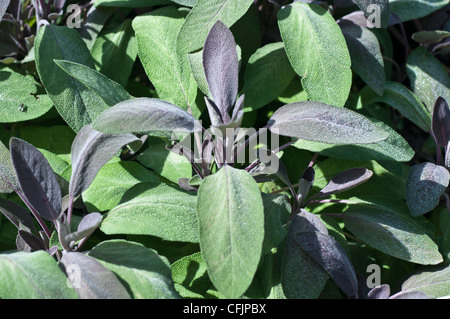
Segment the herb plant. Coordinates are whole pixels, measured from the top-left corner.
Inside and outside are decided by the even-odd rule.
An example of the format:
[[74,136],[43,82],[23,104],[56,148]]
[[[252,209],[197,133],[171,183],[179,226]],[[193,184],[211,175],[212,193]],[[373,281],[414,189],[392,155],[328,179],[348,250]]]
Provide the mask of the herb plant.
[[61,1],[6,1],[0,2],[0,60],[0,121],[4,124],[0,131],[0,237],[0,298],[228,298],[277,299],[358,298],[365,299],[441,298],[450,295],[450,189],[450,128],[448,50],[450,4],[446,1],[399,1],[133,0],[97,0],[85,3]]

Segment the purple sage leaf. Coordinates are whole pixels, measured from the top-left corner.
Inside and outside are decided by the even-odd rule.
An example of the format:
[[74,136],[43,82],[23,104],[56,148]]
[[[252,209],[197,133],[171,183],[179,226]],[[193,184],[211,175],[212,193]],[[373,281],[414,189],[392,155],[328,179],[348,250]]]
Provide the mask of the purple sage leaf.
[[213,100],[218,107],[224,119],[228,112],[235,103],[238,91],[238,74],[239,66],[235,40],[232,33],[224,23],[219,20],[212,27],[205,41],[203,52],[203,64],[206,78]]
[[34,229],[34,224],[33,219],[29,211],[23,207],[13,202],[6,199],[0,197],[0,212],[18,228],[19,228],[21,224],[25,226],[30,229]]
[[100,169],[119,152],[122,147],[129,144],[140,140],[132,134],[105,134],[93,129],[91,123],[82,128],[76,136],[71,148],[72,158],[72,173],[69,185],[69,195],[74,198],[80,195],[83,191],[87,189],[94,179]]
[[201,126],[197,120],[189,113],[177,106],[162,100],[154,98],[137,98],[119,103],[102,112],[93,122],[94,129],[104,133],[132,133],[165,132],[171,133],[174,132],[195,132],[201,130]]
[[323,197],[343,192],[359,185],[365,182],[373,176],[373,172],[365,168],[352,168],[342,172],[331,179],[331,180],[317,195],[317,197]]
[[56,220],[61,212],[62,197],[61,192],[60,185],[56,176],[45,157],[39,150],[29,143],[17,138],[11,138],[10,145],[11,157],[22,191],[28,202],[40,216],[47,220],[52,221]]
[[407,181],[406,190],[406,202],[412,215],[417,216],[427,213],[436,207],[439,203],[440,197],[445,191],[449,184],[450,177],[450,173],[445,167],[428,162],[426,162],[411,167]]
[[319,232],[298,232],[295,238],[299,246],[330,275],[333,280],[347,296],[356,298],[358,295],[358,283],[355,271],[345,251],[334,238],[326,234]]
[[82,253],[76,252],[64,252],[61,262],[64,266],[69,280],[80,298],[81,299],[131,299],[130,294],[122,284],[114,273],[106,268],[97,260]]
[[40,239],[32,233],[22,229],[18,231],[18,236],[16,240],[16,242],[23,252],[24,251],[29,251],[27,252],[42,250],[46,250],[46,248],[44,244],[41,239]]
[[349,109],[312,101],[296,102],[285,105],[276,110],[268,122],[269,128],[272,132],[280,135],[294,137],[306,140],[340,145],[349,144],[369,144],[379,142],[388,138],[389,133],[373,122],[364,116]]
[[100,225],[102,221],[102,217],[100,213],[94,212],[96,213],[91,213],[83,217],[83,218],[79,224],[76,232],[71,233],[65,236],[65,241],[69,243],[73,241],[77,241],[83,238],[90,236]]
[[367,295],[366,299],[388,299],[390,295],[390,286],[386,284],[384,284],[375,287],[371,289]]
[[450,109],[448,103],[442,97],[438,97],[434,106],[433,114],[432,119],[432,131],[436,142],[439,146],[446,147],[450,139]]

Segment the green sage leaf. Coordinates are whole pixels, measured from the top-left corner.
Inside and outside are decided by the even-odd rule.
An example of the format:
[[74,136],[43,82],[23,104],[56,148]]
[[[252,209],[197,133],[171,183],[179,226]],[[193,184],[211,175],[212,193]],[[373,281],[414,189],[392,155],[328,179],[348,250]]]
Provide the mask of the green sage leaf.
[[297,2],[279,9],[278,16],[278,23],[288,58],[295,71],[302,79],[302,85],[310,100],[343,107],[348,97],[352,81],[351,58],[343,34],[331,14],[318,5]]
[[236,298],[241,296],[250,285],[257,269],[261,255],[264,236],[264,209],[260,189],[249,173],[225,165],[216,173],[205,178],[200,187],[198,193],[197,211],[198,217],[200,246],[202,255],[207,265],[209,275],[216,288],[228,298]]

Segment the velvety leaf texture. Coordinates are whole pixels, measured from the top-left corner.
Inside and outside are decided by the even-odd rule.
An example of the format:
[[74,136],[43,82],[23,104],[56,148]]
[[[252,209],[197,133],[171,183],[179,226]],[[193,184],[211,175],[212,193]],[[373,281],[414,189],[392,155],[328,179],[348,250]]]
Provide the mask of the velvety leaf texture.
[[281,277],[282,289],[287,298],[294,299],[314,299],[319,296],[329,277],[328,273],[322,267],[300,247],[296,239],[297,235],[303,232],[316,232],[329,234],[325,226],[318,217],[303,210],[294,217],[289,227],[283,259],[281,271],[282,271]]
[[344,250],[332,236],[318,232],[298,232],[295,237],[297,243],[301,248],[304,251],[322,267],[327,271],[334,281],[343,291],[348,297],[356,297],[358,294],[358,285],[355,271],[351,262]]
[[66,284],[67,278],[61,270],[54,258],[44,251],[39,251],[30,253],[20,252],[4,253],[0,255],[0,279],[2,284],[0,286],[0,298],[5,299],[77,299],[78,297],[74,290]]
[[153,98],[138,98],[131,100],[122,102],[110,108],[104,112],[93,122],[93,129],[106,133],[146,133],[154,131],[173,132],[191,132],[200,131],[201,127],[198,121],[190,114],[179,107],[165,101]]
[[302,79],[302,86],[307,93],[309,100],[316,101],[343,107],[348,97],[352,80],[351,59],[343,34],[332,16],[323,8],[315,4],[297,2],[283,7],[278,13],[278,22],[287,55],[295,71]]
[[176,291],[175,291],[169,264],[165,257],[158,255],[156,251],[148,248],[141,244],[122,240],[110,240],[103,242],[96,246],[89,252],[89,256],[94,258],[107,268],[113,272],[122,280],[126,282],[134,299],[171,299],[180,297]]
[[87,125],[78,133],[72,145],[72,173],[69,186],[69,194],[74,198],[81,194],[92,182],[100,169],[104,165],[124,146],[138,140],[137,137],[131,134],[105,134],[94,130],[91,125]]
[[5,13],[9,5],[9,0],[1,0],[0,3],[0,21],[2,20],[3,16]]
[[200,248],[206,263],[211,280],[221,293],[230,298],[239,298],[249,286],[257,269],[261,254],[264,235],[264,209],[260,191],[257,184],[249,173],[225,165],[216,173],[204,179],[198,191],[197,210],[199,229]]
[[40,78],[47,92],[61,116],[76,133],[84,126],[90,123],[98,113],[106,109],[107,105],[95,95],[94,95],[83,85],[75,79],[66,74],[54,61],[53,59],[66,60],[81,64],[91,68],[95,69],[94,61],[84,42],[76,30],[64,26],[44,25],[36,36],[35,45],[36,67]]
[[217,21],[210,30],[204,44],[203,53],[203,62],[205,74],[212,97],[215,103],[218,107],[221,113],[223,119],[227,112],[231,109],[235,102],[238,90],[238,58],[236,48],[236,44],[232,33],[221,21]]
[[62,198],[60,185],[56,176],[43,154],[32,145],[20,139],[12,138],[10,142],[11,158],[23,193],[27,200],[42,217],[49,221],[56,220],[61,212],[61,204]]
[[92,213],[85,215],[81,221],[78,225],[77,231],[69,234],[65,236],[65,240],[69,243],[72,241],[76,241],[88,236],[89,236],[98,228],[102,221],[102,217],[101,214],[97,213]]
[[60,262],[63,264],[69,280],[78,295],[80,299],[130,299],[131,297],[127,290],[113,272],[104,267],[98,260],[79,252],[65,252]]
[[184,54],[189,53],[197,50],[203,47],[206,38],[211,28],[216,22],[220,20],[228,27],[230,27],[244,15],[252,4],[254,0],[198,0],[186,18],[186,19],[181,28],[177,38],[177,52]]
[[133,187],[125,193],[120,204],[111,210],[102,222],[101,230],[108,234],[126,234],[149,235],[156,236],[169,241],[198,242],[198,224],[196,216],[196,197],[191,193],[183,191],[178,188],[161,183],[142,183]]
[[0,193],[10,193],[16,190],[20,190],[20,185],[16,175],[14,167],[12,163],[10,152],[6,146],[0,140]]
[[308,140],[333,144],[361,144],[378,142],[387,139],[388,133],[362,115],[348,109],[336,107],[318,102],[311,102],[307,101],[288,104],[278,109],[271,117],[268,123],[270,130],[278,134]]
[[384,85],[386,80],[384,63],[380,48],[379,42],[375,34],[366,28],[355,25],[343,25],[341,29],[346,41],[352,61],[352,68],[378,95],[382,95],[384,90]]
[[431,114],[433,113],[433,108],[438,97],[441,97],[448,101],[450,100],[450,78],[438,59],[431,55],[424,47],[420,46],[413,50],[409,56],[408,56],[406,68],[407,74],[410,80],[413,91],[424,103]]
[[144,15],[137,16],[133,21],[132,26],[135,32],[138,45],[138,54],[147,75],[154,86],[159,98],[176,105],[186,110],[190,107],[194,115],[199,115],[199,111],[194,106],[197,93],[197,84],[191,71],[187,54],[178,54],[177,49],[177,36],[185,20],[183,13],[173,6],[166,6],[150,12]]
[[438,264],[443,260],[437,246],[433,241],[425,232],[422,227],[413,220],[402,214],[377,208],[367,208],[358,208],[350,209],[342,214],[345,225],[353,234],[370,246],[397,258],[419,264],[429,265],[430,264]]
[[92,93],[97,95],[109,106],[113,106],[123,101],[131,99],[132,97],[122,86],[95,70],[83,65],[69,61],[59,60],[55,60],[56,64],[71,76],[79,81],[89,89]]
[[408,178],[406,189],[406,201],[412,215],[417,216],[424,214],[432,210],[439,204],[440,196],[445,192],[450,180],[450,173],[445,167],[428,162],[412,166]]

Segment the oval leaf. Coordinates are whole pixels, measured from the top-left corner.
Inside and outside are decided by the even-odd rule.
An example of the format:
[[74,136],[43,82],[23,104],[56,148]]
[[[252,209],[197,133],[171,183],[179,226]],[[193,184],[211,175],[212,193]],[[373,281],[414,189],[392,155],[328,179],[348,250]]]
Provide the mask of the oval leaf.
[[143,15],[137,16],[133,21],[132,26],[136,35],[138,46],[138,53],[146,74],[155,88],[159,98],[163,100],[176,105],[184,109],[191,107],[195,117],[201,113],[194,108],[197,91],[197,85],[191,70],[187,55],[177,54],[177,36],[184,21],[184,14],[173,6],[166,6]]
[[363,183],[372,177],[373,173],[372,171],[365,168],[351,168],[353,169],[348,169],[332,178],[330,182],[316,195],[319,197],[323,197],[342,192],[357,186]]
[[278,24],[289,60],[295,71],[302,79],[302,85],[310,100],[317,101],[338,106],[343,106],[348,98],[352,81],[351,58],[343,34],[331,14],[318,5],[298,2],[283,7],[278,13]]
[[440,197],[445,191],[449,184],[450,174],[446,168],[442,166],[427,162],[412,166],[409,173],[406,188],[406,201],[412,215],[417,216],[427,213],[436,207],[439,203]]
[[72,198],[79,196],[83,191],[87,189],[94,179],[100,169],[104,165],[124,146],[138,140],[138,138],[131,134],[106,134],[93,130],[91,125],[87,125],[78,133],[72,145],[72,172],[69,187],[69,193]]
[[18,138],[12,138],[10,142],[11,158],[23,193],[30,205],[45,219],[51,221],[56,220],[61,212],[62,195],[60,185],[56,176],[43,154],[32,145]]
[[447,299],[450,294],[450,268],[448,265],[442,267],[427,269],[422,269],[417,271],[406,280],[402,285],[402,292],[406,292],[410,293],[415,292],[420,292],[432,298],[447,297]]
[[235,41],[233,35],[229,29],[219,20],[212,27],[205,41],[203,52],[203,63],[205,74],[209,89],[213,100],[219,109],[224,120],[228,115],[228,112],[234,104],[236,100],[238,89],[238,73],[239,67]]
[[157,131],[161,131],[169,133],[184,132],[196,132],[201,130],[201,126],[197,120],[190,114],[177,106],[159,99],[151,98],[135,98],[137,99],[122,102],[112,107],[100,114],[93,124],[93,128],[104,133],[145,133]]
[[439,252],[438,247],[422,228],[415,221],[400,213],[382,210],[377,208],[366,207],[362,209],[358,208],[352,208],[340,215],[344,218],[345,226],[358,238],[363,241],[368,245],[385,253],[400,259],[419,264],[438,264],[444,260]]
[[244,293],[251,283],[257,269],[261,255],[264,236],[264,209],[259,187],[249,173],[225,165],[216,173],[205,178],[202,183],[198,192],[197,211],[199,226],[200,249],[207,265],[209,275],[216,288],[228,298],[238,298]]
[[95,116],[108,107],[104,102],[86,88],[83,84],[71,77],[58,66],[54,61],[55,59],[72,61],[86,66],[95,69],[94,61],[86,45],[77,31],[66,26],[44,25],[39,31],[36,37],[35,42],[36,69],[43,84],[47,92],[61,116],[72,129],[77,132],[84,126],[90,123],[95,117]]
[[373,143],[385,140],[389,135],[387,131],[383,130],[377,125],[362,115],[348,109],[336,107],[318,102],[313,102],[307,101],[288,104],[280,108],[273,114],[268,123],[270,130],[278,134],[307,140],[327,143],[332,144],[360,144]]
[[63,264],[69,280],[75,290],[80,298],[81,299],[130,299],[130,295],[126,289],[113,272],[106,268],[97,260],[82,253],[76,252],[64,252],[61,262]]

